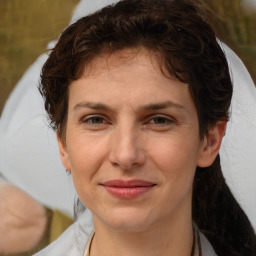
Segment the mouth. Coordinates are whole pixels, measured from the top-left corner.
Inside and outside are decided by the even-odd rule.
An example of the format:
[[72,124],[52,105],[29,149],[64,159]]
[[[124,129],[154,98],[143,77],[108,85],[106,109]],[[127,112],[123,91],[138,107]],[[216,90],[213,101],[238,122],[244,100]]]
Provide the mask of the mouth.
[[156,184],[146,181],[136,179],[138,180],[130,180],[126,181],[122,180],[111,180],[101,184],[100,185],[104,187],[107,191],[108,192],[115,197],[121,199],[133,199],[138,197],[148,192],[153,189]]

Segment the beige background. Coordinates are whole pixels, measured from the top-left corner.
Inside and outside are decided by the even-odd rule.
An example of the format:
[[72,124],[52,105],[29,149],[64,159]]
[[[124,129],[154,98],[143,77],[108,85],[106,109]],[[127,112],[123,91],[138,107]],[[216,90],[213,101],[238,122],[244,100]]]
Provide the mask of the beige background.
[[65,26],[69,23],[74,7],[80,0],[0,0],[0,113],[8,96],[12,89],[25,71],[35,60],[38,56],[44,52],[48,43],[53,39],[57,39],[59,34]]

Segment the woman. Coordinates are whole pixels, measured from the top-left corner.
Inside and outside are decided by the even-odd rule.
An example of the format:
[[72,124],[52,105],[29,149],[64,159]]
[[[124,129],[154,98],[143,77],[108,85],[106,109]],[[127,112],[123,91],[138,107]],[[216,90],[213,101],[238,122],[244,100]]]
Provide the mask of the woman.
[[[194,1],[138,0],[126,0],[105,8],[100,11],[79,20],[64,31],[44,66],[42,72],[40,90],[45,100],[45,107],[50,117],[52,126],[57,132],[61,158],[65,168],[71,172],[76,190],[80,199],[92,212],[94,231],[76,238],[83,252],[79,255],[255,255],[255,235],[248,219],[232,195],[222,176],[218,153],[225,130],[232,93],[232,86],[226,59],[207,20],[206,14]],[[38,255],[57,255],[53,245],[53,250]],[[65,255],[74,255],[70,249]]]

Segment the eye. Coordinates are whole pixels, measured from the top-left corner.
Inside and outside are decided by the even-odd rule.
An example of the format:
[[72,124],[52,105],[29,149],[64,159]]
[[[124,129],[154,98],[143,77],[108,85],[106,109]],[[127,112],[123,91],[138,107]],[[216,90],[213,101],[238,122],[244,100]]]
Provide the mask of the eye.
[[172,129],[173,127],[176,123],[176,119],[172,118],[174,117],[163,115],[153,115],[149,116],[144,124],[145,129],[146,127],[151,130],[158,131],[166,131]]
[[149,124],[158,125],[166,125],[174,123],[175,121],[174,119],[170,117],[160,116],[153,116],[148,122]]
[[103,124],[104,123],[104,119],[102,117],[96,116],[95,117],[91,117],[86,119],[87,124],[88,123],[95,124]]
[[156,117],[155,117],[150,120],[149,123],[154,124],[169,124],[171,121],[172,123],[172,121],[164,117],[160,116]]
[[84,117],[83,117],[80,122],[86,129],[96,130],[101,129],[103,129],[109,125],[110,123],[105,117],[98,115],[89,115]]

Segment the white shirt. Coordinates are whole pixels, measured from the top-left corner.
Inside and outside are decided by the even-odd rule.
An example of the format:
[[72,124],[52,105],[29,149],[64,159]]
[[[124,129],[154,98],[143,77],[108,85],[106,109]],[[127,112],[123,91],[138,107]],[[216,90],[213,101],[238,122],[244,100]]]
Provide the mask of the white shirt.
[[[92,240],[94,229],[92,220],[92,216],[91,212],[87,209],[81,214],[76,222],[71,226],[53,243],[47,247],[43,250],[34,255],[35,256],[89,256],[89,252],[90,246]],[[204,256],[217,256],[214,250],[211,245],[202,233],[199,232],[199,238],[201,246],[202,254]],[[199,256],[199,248],[197,245],[198,243],[196,242],[195,252],[194,256]],[[195,240],[198,241],[198,239]]]

